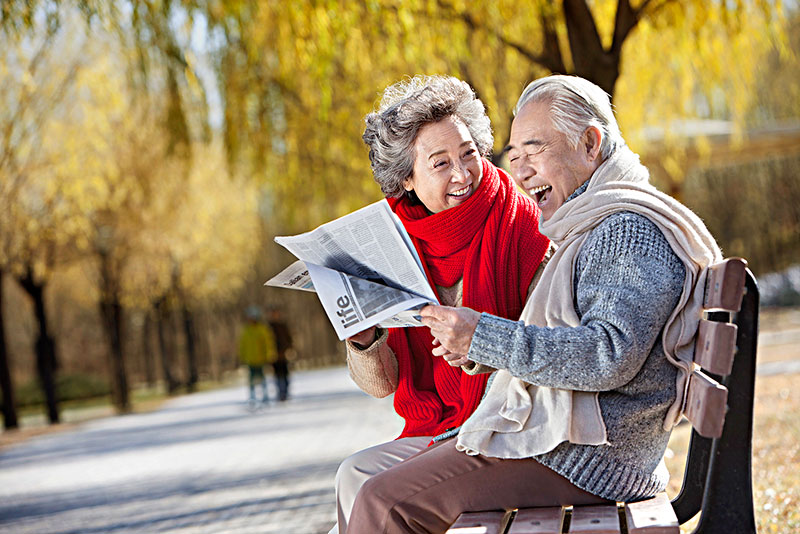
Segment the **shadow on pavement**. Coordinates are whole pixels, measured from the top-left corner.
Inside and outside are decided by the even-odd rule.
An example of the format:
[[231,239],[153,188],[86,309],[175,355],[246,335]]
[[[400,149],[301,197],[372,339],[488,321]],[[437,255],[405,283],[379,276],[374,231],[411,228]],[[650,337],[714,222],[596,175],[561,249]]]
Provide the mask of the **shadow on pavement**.
[[[132,450],[144,450],[183,443],[226,438],[266,432],[275,433],[309,426],[308,412],[318,414],[333,403],[340,407],[348,402],[362,399],[366,395],[358,390],[318,394],[298,395],[286,403],[274,403],[263,411],[254,413],[247,410],[245,403],[227,400],[187,406],[169,407],[152,414],[136,414],[109,419],[141,418],[142,424],[126,424],[124,428],[101,426],[67,436],[62,434],[58,436],[57,445],[50,446],[47,437],[18,445],[0,453],[0,468],[10,469],[36,462],[57,462],[87,456],[94,458]],[[217,415],[197,415],[199,412],[217,412]],[[242,419],[252,419],[248,424],[240,424]]]
[[[80,515],[81,526],[69,524],[69,520],[57,521],[62,525],[62,529],[52,530],[51,534],[86,534],[127,530],[138,532],[158,531],[161,523],[179,523],[184,526],[213,523],[234,516],[251,518],[256,515],[303,508],[306,515],[309,507],[320,506],[329,511],[334,501],[332,481],[339,462],[328,462],[295,466],[257,473],[210,476],[206,474],[189,479],[150,479],[140,484],[120,486],[94,487],[76,491],[39,493],[32,499],[29,495],[24,503],[0,503],[0,528],[4,523],[17,522],[24,524],[26,518],[34,518],[38,521],[62,514]],[[266,489],[275,489],[279,494],[255,499],[238,499],[226,504],[213,505],[215,495],[233,489],[255,494],[264,494]],[[207,499],[210,506],[180,506],[188,499]],[[280,488],[288,489],[299,484],[318,486],[315,488],[283,493]],[[104,514],[102,509],[126,510],[137,513]],[[109,524],[103,521],[104,515],[117,523]],[[120,515],[132,518],[123,522],[118,521]]]

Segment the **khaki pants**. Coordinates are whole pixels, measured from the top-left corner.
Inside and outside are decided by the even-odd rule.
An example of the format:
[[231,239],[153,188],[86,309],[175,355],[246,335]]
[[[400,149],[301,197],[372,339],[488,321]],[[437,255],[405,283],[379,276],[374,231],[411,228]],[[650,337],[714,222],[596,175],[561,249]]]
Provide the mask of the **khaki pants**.
[[578,504],[597,504],[609,502],[575,486],[565,478],[532,459],[501,459],[482,456],[469,456],[455,449],[455,438],[435,445],[385,471],[375,475],[365,482],[354,503],[347,534],[419,534],[444,533],[463,511],[479,511],[500,510],[527,507]]
[[386,470],[426,448],[431,441],[432,437],[410,437],[396,440],[371,447],[355,453],[343,461],[337,471],[335,482],[338,522],[328,534],[345,534],[352,507],[358,492],[364,482],[374,475]]

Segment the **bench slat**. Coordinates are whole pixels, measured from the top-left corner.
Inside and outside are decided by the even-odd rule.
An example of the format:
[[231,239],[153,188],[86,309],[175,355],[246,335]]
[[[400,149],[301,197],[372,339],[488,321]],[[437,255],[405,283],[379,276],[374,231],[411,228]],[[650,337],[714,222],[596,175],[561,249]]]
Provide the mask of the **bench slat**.
[[618,512],[616,504],[611,505],[576,506],[573,508],[569,532],[571,534],[620,534],[620,526]]
[[510,516],[510,512],[496,511],[498,512],[478,512],[462,513],[457,520],[446,532],[446,534],[502,534],[505,529],[507,521]]
[[680,534],[679,524],[667,493],[661,492],[651,499],[627,504],[625,508],[628,534]]
[[739,311],[741,304],[744,289],[746,262],[743,258],[730,258],[710,266],[706,282],[704,304],[705,309],[717,309],[731,311]]
[[704,369],[712,373],[720,375],[726,375],[730,374],[736,349],[736,338],[738,329],[735,324],[710,321],[703,319],[699,325],[695,348],[694,361]]
[[561,534],[563,526],[564,513],[562,507],[548,507],[546,508],[538,508],[522,509],[517,512],[508,534]]
[[701,436],[709,438],[717,438],[721,436],[726,412],[727,389],[700,371],[694,371],[690,376],[686,403],[685,416],[692,424],[695,429]]

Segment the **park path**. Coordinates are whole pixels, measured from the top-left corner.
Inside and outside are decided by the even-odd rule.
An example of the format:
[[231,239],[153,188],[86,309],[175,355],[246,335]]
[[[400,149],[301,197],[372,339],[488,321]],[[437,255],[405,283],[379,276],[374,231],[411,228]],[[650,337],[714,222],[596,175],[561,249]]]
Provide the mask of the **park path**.
[[0,534],[118,534],[139,533],[313,534],[327,532],[335,520],[333,481],[338,463],[351,452],[396,437],[403,426],[388,399],[374,399],[359,391],[342,367],[293,374],[292,400],[254,412],[246,410],[244,387],[197,393],[172,400],[157,412],[105,418],[84,423],[71,430],[38,437],[0,451]]

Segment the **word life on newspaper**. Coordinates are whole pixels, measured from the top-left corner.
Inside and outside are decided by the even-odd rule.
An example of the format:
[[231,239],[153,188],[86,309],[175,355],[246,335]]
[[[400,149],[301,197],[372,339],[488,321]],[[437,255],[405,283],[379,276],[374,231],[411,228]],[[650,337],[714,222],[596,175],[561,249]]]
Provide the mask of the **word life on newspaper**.
[[427,280],[421,262],[408,234],[386,200],[381,200],[303,234],[292,236],[276,236],[275,240],[299,259],[264,284],[267,285],[316,292],[340,340],[344,339],[374,325],[388,328],[424,325],[418,320],[417,311],[428,303],[438,303],[435,294]]

